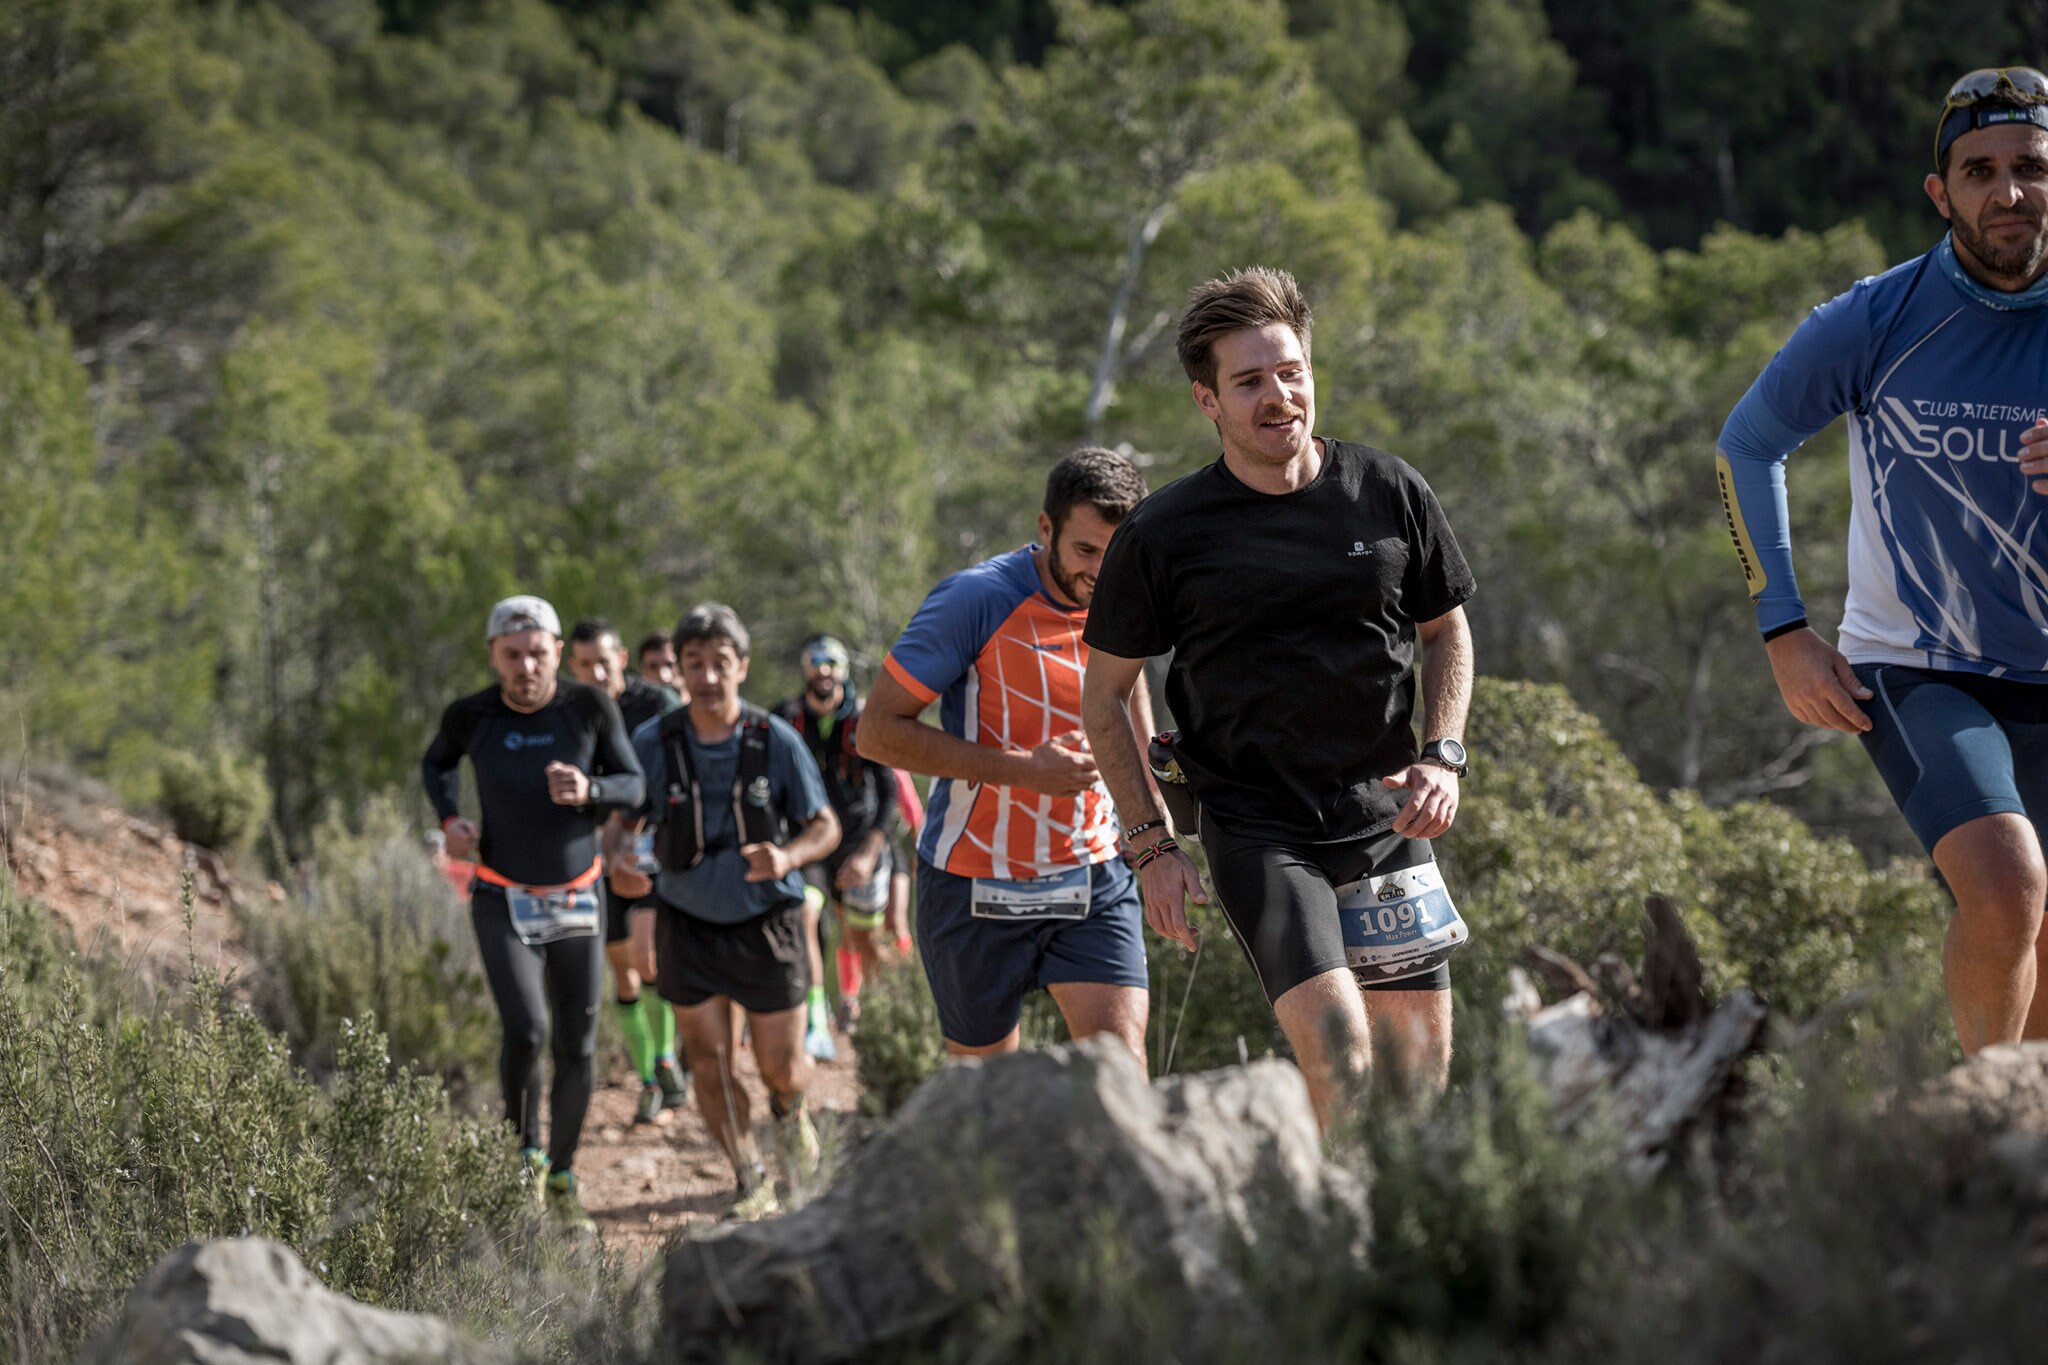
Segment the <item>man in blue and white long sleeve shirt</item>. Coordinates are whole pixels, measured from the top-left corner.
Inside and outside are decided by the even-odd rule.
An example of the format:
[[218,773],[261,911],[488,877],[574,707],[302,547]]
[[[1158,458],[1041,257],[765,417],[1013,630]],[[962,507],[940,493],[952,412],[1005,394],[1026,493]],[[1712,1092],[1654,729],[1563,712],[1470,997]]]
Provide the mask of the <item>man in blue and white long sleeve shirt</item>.
[[[2048,876],[2042,853],[2048,810],[2048,297],[2048,77],[2027,67],[1969,73],[1951,91],[1937,127],[1936,169],[1924,186],[1951,231],[1933,251],[1859,284],[1812,312],[1739,403],[1723,428],[1717,462],[1722,494],[1778,686],[1790,711],[1804,722],[1858,734],[1958,901],[1943,947],[1944,978],[1959,1038],[1967,1054],[1999,1041],[2048,1037],[2048,989],[2036,994]],[[1786,455],[1841,414],[1849,417],[1852,488],[1848,596],[1836,649],[1809,627],[1792,568],[1784,476]]]

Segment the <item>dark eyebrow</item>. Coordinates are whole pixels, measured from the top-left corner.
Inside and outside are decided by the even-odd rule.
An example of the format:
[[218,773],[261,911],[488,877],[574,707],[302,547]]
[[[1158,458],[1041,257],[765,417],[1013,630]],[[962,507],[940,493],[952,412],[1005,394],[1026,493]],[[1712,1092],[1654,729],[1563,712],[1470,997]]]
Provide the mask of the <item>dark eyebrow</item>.
[[[1260,373],[1270,367],[1264,366],[1252,366],[1224,377],[1229,380],[1235,380],[1246,376]],[[1275,363],[1271,368],[1277,370],[1301,365],[1306,362],[1299,359],[1287,359]]]

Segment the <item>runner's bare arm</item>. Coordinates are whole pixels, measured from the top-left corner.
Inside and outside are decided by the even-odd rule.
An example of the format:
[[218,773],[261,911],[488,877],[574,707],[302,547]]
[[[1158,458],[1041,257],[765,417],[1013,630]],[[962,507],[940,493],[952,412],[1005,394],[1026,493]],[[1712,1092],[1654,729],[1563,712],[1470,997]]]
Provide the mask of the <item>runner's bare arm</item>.
[[1138,747],[1140,777],[1155,804],[1160,804],[1156,783],[1151,773],[1149,762],[1143,761],[1151,739],[1157,732],[1150,688],[1145,682],[1142,668],[1128,698],[1129,727]]
[[[1127,828],[1165,817],[1163,808],[1147,777],[1148,771],[1138,740],[1138,705],[1143,704],[1149,721],[1149,702],[1138,687],[1145,661],[1124,658],[1093,648],[1083,679],[1082,715],[1096,759],[1114,801],[1121,825]],[[1148,846],[1153,840],[1148,837],[1141,841]]]
[[[1424,651],[1421,673],[1424,739],[1462,739],[1469,709],[1473,674],[1473,657],[1469,625],[1461,606],[1433,620],[1416,623],[1417,634]],[[1459,803],[1458,775],[1436,763],[1418,762],[1382,779],[1387,787],[1406,787],[1410,795],[1393,823],[1393,831],[1411,838],[1436,838],[1451,829]]]
[[1099,776],[1095,760],[1080,747],[1080,732],[1060,736],[1032,750],[1004,750],[956,737],[917,719],[927,704],[909,691],[887,671],[878,674],[864,710],[855,745],[862,756],[907,771],[992,785],[1028,787],[1055,796],[1075,795],[1090,788]]
[[[1134,697],[1145,660],[1127,659],[1093,648],[1083,677],[1082,716],[1122,824],[1127,828],[1165,816],[1138,743],[1138,717],[1132,714],[1142,706],[1146,731],[1150,725],[1149,698]],[[1147,923],[1160,934],[1194,949],[1199,940],[1186,918],[1185,901],[1207,902],[1193,862],[1177,849],[1149,860],[1138,875]],[[1149,848],[1168,835],[1163,826],[1138,837],[1133,852]]]
[[1447,738],[1462,739],[1468,716],[1474,673],[1473,650],[1469,624],[1461,605],[1437,619],[1417,624],[1417,635],[1424,649],[1421,688],[1424,711],[1424,740]]
[[830,806],[824,806],[809,820],[788,844],[757,843],[742,846],[739,851],[749,864],[744,879],[749,882],[778,880],[792,869],[820,861],[836,848],[840,839],[840,824]]

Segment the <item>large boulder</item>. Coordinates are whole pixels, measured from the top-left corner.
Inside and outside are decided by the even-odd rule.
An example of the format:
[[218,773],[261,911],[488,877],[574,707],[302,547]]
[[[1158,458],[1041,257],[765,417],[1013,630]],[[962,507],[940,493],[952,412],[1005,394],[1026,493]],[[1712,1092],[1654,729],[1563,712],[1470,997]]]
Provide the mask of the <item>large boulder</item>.
[[262,1238],[192,1242],[162,1259],[130,1292],[121,1317],[80,1354],[79,1365],[364,1365],[424,1361],[480,1365],[510,1362],[509,1354],[473,1342],[439,1319],[372,1308],[335,1293],[319,1282],[287,1247]]
[[2048,1205],[2048,1041],[1995,1044],[1930,1082],[1908,1101],[1908,1111],[1937,1135],[1943,1180],[1953,1188],[1988,1181],[2039,1206]]
[[1326,1160],[1304,1083],[1294,1066],[1274,1060],[1149,1084],[1138,1062],[1116,1042],[1096,1038],[1073,1046],[950,1065],[920,1087],[890,1124],[856,1151],[825,1194],[790,1216],[760,1224],[720,1226],[671,1250],[662,1291],[668,1353],[673,1360],[831,1361],[860,1358],[882,1348],[932,1342],[952,1330],[971,1332],[987,1305],[1061,1305],[1071,1313],[1109,1297],[1157,1317],[1157,1358],[1207,1359],[1225,1321],[1242,1334],[1250,1307],[1240,1272],[1265,1236],[1301,1253],[1309,1240],[1354,1262],[1363,1258],[1367,1223],[1362,1186],[1350,1170]]

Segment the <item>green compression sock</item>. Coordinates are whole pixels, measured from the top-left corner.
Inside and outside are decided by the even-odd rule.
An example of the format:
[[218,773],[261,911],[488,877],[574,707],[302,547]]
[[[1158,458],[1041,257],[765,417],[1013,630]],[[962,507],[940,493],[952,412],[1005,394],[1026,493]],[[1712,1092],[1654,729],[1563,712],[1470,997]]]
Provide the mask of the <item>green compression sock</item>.
[[654,1044],[656,1059],[674,1059],[676,1055],[677,1036],[675,1014],[671,1005],[650,988],[643,988],[640,998]]
[[810,1028],[823,1030],[827,1027],[828,1021],[826,994],[822,984],[814,984],[809,988],[806,999],[807,1009],[807,1021]]
[[621,1028],[625,1038],[629,1058],[636,1073],[643,1082],[651,1082],[654,1076],[655,1043],[641,1006],[641,1000],[645,998],[644,993],[641,999],[617,1001]]

